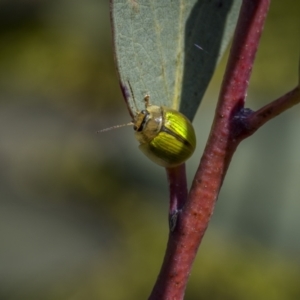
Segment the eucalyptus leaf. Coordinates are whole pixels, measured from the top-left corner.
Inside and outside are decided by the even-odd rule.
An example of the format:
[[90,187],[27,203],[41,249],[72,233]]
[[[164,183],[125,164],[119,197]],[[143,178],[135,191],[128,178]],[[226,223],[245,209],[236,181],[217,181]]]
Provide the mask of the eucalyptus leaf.
[[116,62],[120,78],[120,84],[132,118],[137,112],[145,108],[144,98],[146,94],[150,95],[150,104],[169,106],[179,110],[191,120],[193,119],[216,66],[221,56],[224,52],[233,33],[241,4],[241,0],[202,0],[198,1],[192,0],[142,0],[138,1],[128,0],[111,0],[111,15],[113,27]]

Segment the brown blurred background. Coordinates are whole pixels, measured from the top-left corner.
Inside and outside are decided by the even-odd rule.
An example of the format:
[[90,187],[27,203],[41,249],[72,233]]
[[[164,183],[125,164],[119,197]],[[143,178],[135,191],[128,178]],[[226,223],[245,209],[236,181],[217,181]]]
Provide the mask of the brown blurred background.
[[[128,122],[129,118],[119,87],[113,59],[112,40],[109,19],[109,4],[103,0],[88,0],[32,1],[1,0],[0,5],[0,264],[0,299],[59,299],[63,300],[100,299],[146,299],[153,285],[162,261],[166,244],[168,197],[166,177],[163,169],[154,165],[139,151],[130,127],[96,135],[98,129]],[[233,160],[192,273],[186,299],[300,299],[299,219],[300,209],[300,107],[295,107],[266,125],[254,135],[241,144]],[[300,2],[273,0],[250,84],[247,106],[256,109],[297,86]],[[187,165],[189,180],[193,177],[207,138],[226,60],[225,56],[212,82],[195,119],[198,143],[197,151]]]

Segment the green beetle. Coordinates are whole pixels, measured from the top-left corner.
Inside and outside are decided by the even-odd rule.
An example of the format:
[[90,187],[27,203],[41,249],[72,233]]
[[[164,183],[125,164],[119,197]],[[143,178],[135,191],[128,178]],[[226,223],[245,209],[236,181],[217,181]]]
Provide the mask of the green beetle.
[[149,105],[149,98],[148,94],[145,98],[146,108],[135,115],[133,122],[136,138],[140,144],[139,149],[152,161],[161,166],[169,168],[175,167],[186,161],[194,152],[196,145],[196,138],[193,126],[189,120],[182,114],[176,110],[163,106]]

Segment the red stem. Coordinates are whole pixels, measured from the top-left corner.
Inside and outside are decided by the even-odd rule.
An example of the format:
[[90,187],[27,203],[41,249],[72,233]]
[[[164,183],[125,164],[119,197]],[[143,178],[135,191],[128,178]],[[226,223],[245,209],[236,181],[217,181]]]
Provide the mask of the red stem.
[[169,223],[170,231],[173,231],[176,226],[178,215],[185,203],[187,199],[188,195],[187,182],[186,178],[185,163],[179,166],[174,168],[166,168],[169,185],[170,195],[169,219]]
[[247,120],[247,124],[246,126],[248,130],[248,135],[252,134],[259,128],[268,121],[290,108],[299,103],[300,103],[300,90],[298,86],[291,91],[274,101],[268,104],[257,111],[248,116]]
[[161,271],[149,299],[154,300],[160,300],[183,299],[186,286],[193,262],[205,231],[207,227],[226,172],[231,159],[241,139],[234,134],[236,125],[233,121],[234,116],[243,109],[244,102],[252,67],[269,5],[270,0],[244,0],[241,9],[228,64],[219,99],[214,121],[208,142],[195,177],[188,199],[182,210],[178,212],[177,219],[174,230],[170,232],[166,253]]
[[166,169],[169,184],[170,196],[170,205],[169,214],[171,215],[175,213],[176,211],[181,210],[183,206],[186,201],[188,195],[187,184],[185,167],[185,163],[175,168]]

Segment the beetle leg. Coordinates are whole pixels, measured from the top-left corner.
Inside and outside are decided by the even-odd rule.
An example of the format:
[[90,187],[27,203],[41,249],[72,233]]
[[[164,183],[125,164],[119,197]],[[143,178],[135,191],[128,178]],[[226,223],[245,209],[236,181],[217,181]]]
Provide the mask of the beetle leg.
[[148,94],[147,93],[144,97],[145,104],[146,110],[149,105],[150,107],[150,95]]

